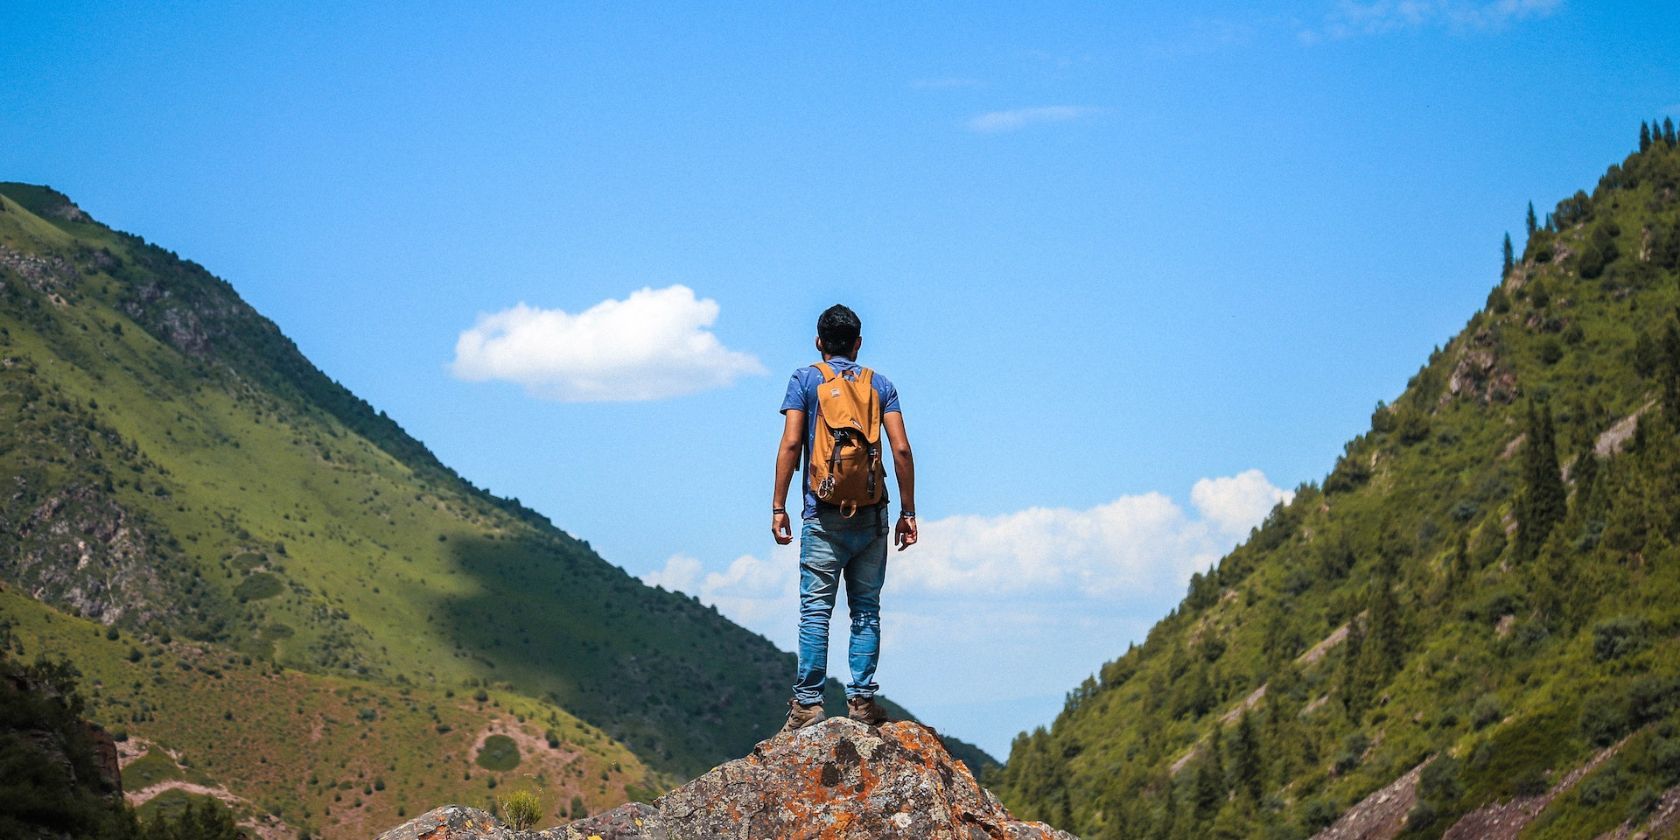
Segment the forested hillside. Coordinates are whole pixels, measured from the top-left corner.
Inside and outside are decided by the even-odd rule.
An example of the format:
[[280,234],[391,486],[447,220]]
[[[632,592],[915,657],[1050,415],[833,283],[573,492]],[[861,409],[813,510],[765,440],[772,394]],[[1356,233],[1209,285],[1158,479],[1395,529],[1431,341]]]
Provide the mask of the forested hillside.
[[1435,351],[1392,403],[1378,403],[1368,432],[1349,442],[1324,482],[1305,486],[1215,568],[1193,579],[1186,598],[1146,636],[1073,691],[1052,726],[1018,736],[997,786],[1007,805],[1090,838],[1306,837],[1334,825],[1326,836],[1490,836],[1580,838],[1646,825],[1672,833],[1680,800],[1680,389],[1680,155],[1672,122],[1640,126],[1638,150],[1540,219],[1530,211],[1520,252],[1506,239],[1503,276],[1462,332]]
[[[45,187],[0,183],[0,516],[0,616],[19,623],[30,653],[60,653],[98,677],[87,703],[92,719],[218,767],[207,777],[301,827],[342,834],[365,818],[387,825],[431,793],[481,805],[498,782],[531,775],[542,763],[477,762],[473,739],[511,725],[544,749],[578,759],[571,775],[590,774],[588,785],[546,777],[546,796],[568,810],[618,802],[742,754],[779,726],[792,672],[791,656],[690,598],[645,586],[516,501],[500,499],[462,480],[394,422],[318,371],[274,325],[244,303],[227,283],[165,249],[99,224],[64,196]],[[412,749],[413,763],[377,751],[320,772],[310,784],[275,770],[327,748],[319,727],[298,733],[276,722],[246,753],[224,749],[254,735],[242,716],[296,699],[295,717],[346,725],[359,739],[382,733],[433,734]],[[410,784],[409,796],[374,795],[374,775],[393,788]],[[86,618],[110,634],[66,632]],[[218,698],[216,715],[192,707],[198,696]],[[984,755],[953,743],[977,770]]]

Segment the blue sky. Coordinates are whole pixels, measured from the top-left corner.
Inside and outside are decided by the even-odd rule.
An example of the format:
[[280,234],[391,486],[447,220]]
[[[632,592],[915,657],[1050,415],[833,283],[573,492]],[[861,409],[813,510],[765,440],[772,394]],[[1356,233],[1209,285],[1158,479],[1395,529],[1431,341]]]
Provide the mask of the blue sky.
[[0,178],[53,184],[101,219],[201,261],[277,322],[321,368],[393,416],[471,480],[527,502],[634,574],[697,594],[786,647],[791,644],[793,558],[767,537],[771,458],[787,374],[809,360],[815,314],[842,300],[865,320],[864,359],[898,382],[917,459],[925,544],[891,561],[883,689],[939,725],[1003,755],[1013,733],[1051,719],[1066,691],[1172,607],[1190,571],[1211,562],[1291,487],[1322,476],[1346,441],[1472,313],[1496,279],[1500,235],[1520,231],[1527,201],[1544,211],[1630,151],[1639,119],[1680,115],[1680,6],[1559,0],[1244,3],[996,4],[969,7],[559,4],[108,4],[12,0],[0,12]]

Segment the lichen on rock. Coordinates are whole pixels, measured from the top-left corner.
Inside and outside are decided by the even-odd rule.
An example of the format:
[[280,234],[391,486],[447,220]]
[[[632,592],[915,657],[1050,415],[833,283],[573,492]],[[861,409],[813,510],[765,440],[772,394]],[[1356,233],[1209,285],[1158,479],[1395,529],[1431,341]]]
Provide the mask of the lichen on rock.
[[651,803],[630,803],[596,816],[541,831],[512,831],[482,811],[455,805],[439,808],[379,836],[378,840],[688,840],[723,838],[914,838],[928,840],[1074,840],[1073,836],[1041,823],[1016,821],[993,794],[981,787],[966,766],[950,756],[934,730],[913,722],[895,722],[872,728],[847,719],[833,719],[759,743],[749,755],[722,765]]

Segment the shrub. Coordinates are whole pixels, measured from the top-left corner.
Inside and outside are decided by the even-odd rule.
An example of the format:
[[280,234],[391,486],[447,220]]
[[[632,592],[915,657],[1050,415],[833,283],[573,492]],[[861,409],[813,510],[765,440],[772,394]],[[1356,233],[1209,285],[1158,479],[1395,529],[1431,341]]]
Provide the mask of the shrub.
[[1361,762],[1366,751],[1369,747],[1369,738],[1361,732],[1354,732],[1344,738],[1341,751],[1336,758],[1334,764],[1334,770],[1336,774],[1343,775],[1357,767]]
[[1581,714],[1580,728],[1581,734],[1596,746],[1607,746],[1617,741],[1628,729],[1628,718],[1625,706],[1611,697],[1600,695],[1585,702]]
[[1557,340],[1549,338],[1542,342],[1539,348],[1539,357],[1541,362],[1548,366],[1554,365],[1563,358],[1564,350],[1562,346]]
[[1517,795],[1523,797],[1533,797],[1543,795],[1550,789],[1550,785],[1545,778],[1543,772],[1537,769],[1532,769],[1527,771],[1516,780],[1514,788]]
[[1497,695],[1490,693],[1479,697],[1473,705],[1470,714],[1472,729],[1479,730],[1502,719],[1503,711]]
[[1419,795],[1422,799],[1443,804],[1455,802],[1463,793],[1460,778],[1462,768],[1458,760],[1448,755],[1442,755],[1425,767],[1420,775],[1419,786]]
[[1642,726],[1662,718],[1680,706],[1680,678],[1649,675],[1636,680],[1629,689],[1627,718],[1631,726]]
[[1315,833],[1335,822],[1340,814],[1339,809],[1326,799],[1314,799],[1306,803],[1302,811],[1302,821],[1304,830],[1310,834]]
[[508,794],[499,800],[499,806],[502,818],[510,827],[517,831],[521,831],[531,828],[541,816],[542,809],[540,800],[535,792],[528,790],[519,790]]
[[1406,829],[1415,831],[1424,829],[1434,824],[1439,817],[1438,809],[1429,800],[1419,800],[1406,817]]
[[1644,787],[1635,794],[1630,804],[1628,814],[1628,820],[1636,825],[1642,823],[1657,807],[1661,799],[1658,792],[1649,787]]
[[1594,806],[1612,801],[1617,798],[1625,786],[1625,782],[1619,774],[1609,769],[1591,775],[1580,784],[1578,796],[1581,803],[1588,806]]
[[1600,662],[1618,659],[1636,652],[1645,646],[1650,631],[1649,624],[1643,618],[1634,616],[1620,616],[1600,622],[1593,627],[1593,650],[1595,659]]

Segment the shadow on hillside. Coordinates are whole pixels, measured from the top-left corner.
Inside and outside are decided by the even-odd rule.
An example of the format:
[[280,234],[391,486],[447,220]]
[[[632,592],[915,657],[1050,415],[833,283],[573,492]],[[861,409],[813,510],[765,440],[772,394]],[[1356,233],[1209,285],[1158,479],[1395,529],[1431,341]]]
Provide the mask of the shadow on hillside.
[[632,747],[658,769],[694,776],[721,760],[744,754],[780,725],[792,663],[789,655],[683,595],[650,589],[582,547],[561,538],[494,539],[480,536],[451,537],[447,542],[456,573],[470,576],[478,593],[468,597],[440,595],[434,609],[454,656],[465,660],[475,673],[526,694],[549,699]]

